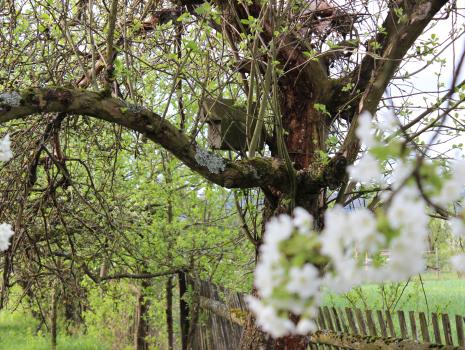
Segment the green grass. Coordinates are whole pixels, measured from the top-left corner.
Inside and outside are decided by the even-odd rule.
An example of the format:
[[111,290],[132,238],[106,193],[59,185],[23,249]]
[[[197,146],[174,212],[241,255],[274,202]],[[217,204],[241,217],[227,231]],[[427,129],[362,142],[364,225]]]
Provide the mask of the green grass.
[[[432,312],[439,314],[439,326],[442,339],[444,342],[441,314],[448,314],[451,324],[452,336],[455,342],[456,336],[455,314],[465,316],[465,279],[458,279],[456,274],[444,274],[438,277],[433,274],[422,276],[423,286],[419,278],[412,279],[409,283],[402,283],[398,285],[386,285],[384,290],[388,293],[382,293],[381,285],[365,285],[345,295],[327,295],[324,301],[325,306],[331,306],[342,309],[346,307],[375,310],[383,310],[390,309],[395,329],[398,336],[400,335],[400,328],[396,311],[401,310],[406,311],[405,315],[408,331],[410,335],[410,324],[408,311],[415,311],[416,315],[416,327],[419,333],[419,324],[417,312],[424,312],[427,318],[430,337],[434,342],[431,314]],[[373,314],[375,324],[379,331],[379,327],[376,314]],[[345,318],[345,312],[341,312],[343,318]]]
[[442,276],[438,279],[431,275],[423,276],[423,288],[418,278],[412,280],[407,284],[402,282],[398,287],[390,286],[386,286],[387,293],[383,294],[379,285],[366,285],[345,295],[328,295],[325,300],[325,304],[329,306],[342,307],[355,307],[372,310],[389,308],[397,310],[433,312],[465,315],[465,279],[458,279],[452,275],[448,275]]
[[[0,314],[0,350],[50,350],[51,348],[49,335],[41,336],[37,336],[33,335],[37,323],[33,318],[20,312],[10,313],[3,311]],[[85,336],[75,336],[59,335],[57,342],[57,350],[107,350],[110,349],[102,344],[96,339]]]

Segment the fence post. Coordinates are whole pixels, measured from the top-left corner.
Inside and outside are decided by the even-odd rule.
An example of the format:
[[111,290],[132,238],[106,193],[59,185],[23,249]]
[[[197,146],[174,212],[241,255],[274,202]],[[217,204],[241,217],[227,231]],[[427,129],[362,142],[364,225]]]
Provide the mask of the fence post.
[[345,322],[344,314],[343,310],[339,308],[337,309],[333,308],[335,313],[336,312],[339,316],[339,317],[342,327],[343,332],[349,334],[349,330],[346,320]]
[[371,310],[366,310],[365,312],[367,321],[368,329],[371,336],[377,336],[376,326],[373,319]]
[[386,324],[384,320],[383,315],[381,310],[377,310],[377,314],[378,322],[380,327],[381,333],[383,337],[388,337],[387,331]]
[[457,334],[458,345],[461,346],[465,345],[464,332],[463,323],[463,319],[461,315],[455,315],[456,322],[456,326]]
[[415,312],[413,311],[409,311],[409,316],[411,329],[412,335],[412,339],[417,340],[418,340],[417,327],[416,328]]
[[452,335],[450,322],[449,319],[448,314],[442,314],[442,317],[443,329],[446,345],[453,345]]
[[333,307],[332,306],[331,310],[333,317],[336,329],[335,330],[339,332],[342,332],[341,322],[338,314],[336,309]]
[[360,334],[358,330],[355,322],[354,317],[352,310],[353,309],[347,308],[345,309],[350,328],[351,328],[353,334],[357,335]]
[[401,332],[401,337],[405,339],[406,338],[408,337],[408,334],[405,319],[404,313],[402,310],[398,310],[397,312],[399,324]]
[[366,325],[364,320],[363,315],[360,309],[356,307],[355,312],[356,316],[359,327],[361,331],[362,335],[366,336],[367,334]]
[[419,315],[420,325],[422,336],[423,341],[429,343],[430,341],[430,339],[428,327],[426,317],[424,313],[425,312],[420,312]]
[[435,340],[435,341],[437,344],[441,344],[442,343],[440,333],[439,327],[437,314],[436,313],[432,313],[432,319],[433,329]]
[[392,319],[389,309],[385,311],[386,315],[386,318],[390,333],[391,337],[396,337],[396,334]]

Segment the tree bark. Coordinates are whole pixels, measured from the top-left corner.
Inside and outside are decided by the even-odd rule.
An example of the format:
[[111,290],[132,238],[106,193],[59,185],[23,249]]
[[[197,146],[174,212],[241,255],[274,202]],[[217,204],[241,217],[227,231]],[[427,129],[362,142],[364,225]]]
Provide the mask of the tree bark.
[[174,346],[173,322],[173,314],[172,310],[173,300],[173,289],[172,276],[169,276],[166,283],[166,318],[167,328],[168,344],[168,348],[169,350],[173,350]]
[[[281,107],[284,128],[288,135],[285,141],[287,150],[296,171],[305,171],[316,172],[323,167],[323,160],[319,153],[326,150],[325,143],[329,126],[322,111],[315,108],[315,103],[322,103],[324,97],[319,95],[312,86],[308,86],[307,82],[299,77],[299,72],[285,77],[279,83],[282,94]],[[241,340],[241,350],[263,349],[282,350],[306,350],[310,339],[305,336],[288,336],[277,339],[273,339],[260,330],[256,325],[253,316],[249,314]],[[312,189],[298,183],[295,194],[295,204],[306,209],[314,218],[315,229],[319,230],[323,228],[324,212],[326,208],[324,188]],[[290,213],[290,208],[287,201],[292,194],[283,192],[273,188],[268,188],[272,196],[268,195],[264,206],[262,232],[264,232],[264,225],[274,216],[283,213]],[[334,183],[342,182],[345,172],[346,162],[337,165],[342,169],[336,169]]]
[[52,293],[51,314],[50,318],[51,326],[51,346],[52,350],[56,350],[57,344],[57,319],[58,297],[58,291],[56,285]]
[[146,338],[148,334],[148,318],[149,302],[145,295],[145,290],[149,285],[150,282],[147,280],[143,280],[137,296],[136,313],[134,331],[134,346],[135,350],[148,350],[148,343]]

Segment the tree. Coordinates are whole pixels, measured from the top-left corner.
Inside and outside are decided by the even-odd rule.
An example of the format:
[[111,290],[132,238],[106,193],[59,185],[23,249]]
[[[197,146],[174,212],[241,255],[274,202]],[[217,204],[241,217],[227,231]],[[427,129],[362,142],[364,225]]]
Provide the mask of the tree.
[[[365,110],[375,116],[387,87],[411,79],[400,69],[403,62],[428,57],[433,62],[439,46],[438,41],[418,42],[418,38],[436,23],[456,13],[455,3],[441,0],[372,2],[290,1],[183,1],[163,3],[112,0],[111,4],[90,0],[64,3],[33,1],[27,4],[11,2],[3,15],[6,30],[1,36],[4,47],[0,99],[0,122],[50,115],[69,121],[75,116],[91,117],[123,126],[157,143],[181,161],[184,165],[216,185],[234,189],[260,188],[265,197],[263,223],[279,213],[289,213],[296,206],[303,207],[313,215],[315,229],[324,228],[324,214],[330,202],[345,203],[354,196],[355,184],[347,179],[346,168],[355,162],[361,151],[361,144],[356,132],[360,113]],[[224,95],[243,107],[245,135],[242,148],[223,153],[207,151],[200,108],[209,97],[225,105]],[[452,101],[455,92],[463,86],[455,75],[452,87],[420,114],[405,117],[402,129],[411,143],[419,144],[421,133],[443,125],[443,118],[429,120],[429,116],[449,102],[444,114],[455,108],[464,100]],[[267,348],[305,348],[307,339],[301,336],[288,336],[275,340],[266,337],[249,318],[242,341],[244,349],[255,349],[266,344]],[[261,149],[259,139],[263,133],[267,147]],[[257,251],[263,241],[258,237],[254,242]],[[451,42],[459,35],[459,28],[455,27]],[[422,125],[420,134],[412,128]],[[407,113],[408,109],[401,106],[398,111]],[[73,128],[73,123],[68,123],[63,129]]]

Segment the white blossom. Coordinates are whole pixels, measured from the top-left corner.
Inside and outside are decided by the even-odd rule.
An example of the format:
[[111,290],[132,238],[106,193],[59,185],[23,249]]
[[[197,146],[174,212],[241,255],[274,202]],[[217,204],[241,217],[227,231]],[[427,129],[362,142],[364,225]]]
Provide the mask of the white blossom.
[[461,182],[463,184],[465,180],[465,160],[461,159],[456,161],[451,164],[451,170],[454,178]]
[[305,335],[309,333],[315,332],[318,328],[314,320],[303,318],[299,320],[299,321],[296,328],[296,333],[303,335]]
[[[338,205],[325,211],[325,227],[317,239],[321,245],[320,252],[331,260],[327,269],[322,271],[308,262],[297,264],[281,251],[285,246],[282,242],[297,237],[297,234],[311,235],[313,226],[311,215],[301,208],[296,209],[292,216],[284,215],[274,218],[266,225],[264,241],[260,249],[260,257],[255,272],[255,285],[261,300],[255,298],[248,304],[262,329],[275,337],[279,337],[290,333],[307,334],[315,329],[315,321],[325,288],[337,293],[343,293],[363,283],[378,283],[388,281],[401,281],[424,271],[426,266],[423,252],[427,250],[428,218],[426,204],[416,187],[404,183],[409,174],[398,177],[402,183],[393,193],[393,198],[386,202],[385,213],[388,223],[388,229],[393,230],[394,237],[388,242],[385,235],[378,230],[384,230],[385,225],[378,228],[377,216],[371,211],[365,208],[349,211]],[[390,260],[382,266],[361,266],[356,259],[356,251],[373,254],[382,249],[391,250]],[[296,324],[288,318],[290,313],[301,318]],[[455,265],[460,266],[461,263],[457,257]]]
[[368,147],[372,147],[376,144],[376,140],[374,136],[375,130],[372,123],[372,115],[368,111],[364,111],[359,115],[358,120],[358,126],[356,131],[356,135],[361,141],[364,144]]
[[347,214],[344,210],[339,204],[334,207],[329,209],[325,213],[325,228],[320,236],[320,240],[322,245],[321,252],[336,261],[340,260],[344,254],[342,246],[342,242],[344,238],[344,232],[347,227],[346,223],[347,221]]
[[426,245],[425,238],[421,236],[419,238],[410,236],[409,234],[401,234],[400,236],[393,239],[390,246],[391,250],[390,258],[388,263],[384,268],[385,279],[395,282],[401,281],[406,279],[413,275],[423,272],[427,266],[422,253],[426,250]]
[[435,203],[441,206],[446,207],[450,204],[460,199],[463,195],[462,191],[463,187],[462,183],[455,181],[453,179],[444,182],[441,188],[440,193],[432,198]]
[[387,217],[391,226],[397,229],[403,228],[404,229],[423,233],[426,229],[429,219],[426,213],[426,207],[424,201],[421,199],[419,191],[413,187],[404,186],[394,197],[387,211]]
[[354,259],[350,259],[346,261],[345,269],[341,263],[335,274],[327,274],[324,276],[323,283],[328,289],[334,293],[338,294],[342,294],[347,292],[362,282],[361,273],[360,269],[356,267],[356,263]]
[[298,228],[299,233],[304,234],[308,233],[311,231],[313,224],[313,218],[311,214],[310,214],[304,209],[300,207],[296,207],[293,212],[293,217],[294,215],[293,221],[294,225]]
[[465,273],[465,254],[462,253],[454,256],[450,258],[450,262],[454,270],[461,273]]
[[441,206],[446,207],[452,203],[457,201],[462,198],[464,193],[465,175],[465,161],[461,160],[453,162],[450,166],[451,170],[451,178],[446,180],[442,185],[440,192],[432,198],[435,203]]
[[305,264],[302,268],[298,267],[292,267],[289,272],[290,281],[288,283],[286,287],[289,292],[298,294],[302,298],[308,298],[316,294],[320,286],[320,282],[318,277],[319,273],[318,269],[314,265],[310,264]]
[[9,161],[12,157],[13,156],[10,146],[11,148],[11,142],[9,138],[9,135],[7,135],[1,140],[0,141],[0,161]]
[[377,231],[377,222],[373,213],[369,210],[365,208],[362,208],[350,213],[348,225],[351,230],[354,240],[360,250],[372,253],[376,252],[385,242],[385,237]]
[[300,315],[306,312],[306,305],[308,302],[307,300],[298,298],[271,298],[269,299],[268,299],[273,306],[278,309],[288,311],[294,314],[295,315]]
[[282,215],[273,218],[266,224],[265,231],[266,233],[264,239],[265,244],[273,244],[271,245],[277,244],[282,241],[290,237],[294,227],[292,220],[288,215]]
[[294,332],[295,328],[294,323],[287,318],[281,317],[277,313],[277,312],[273,306],[263,304],[260,300],[256,298],[251,296],[247,296],[246,301],[250,310],[254,313],[258,325],[266,332],[270,334],[275,338],[278,338],[289,334]]
[[14,233],[11,227],[11,225],[5,223],[1,223],[3,224],[0,224],[0,251],[4,251],[7,250],[10,244],[9,240]]
[[452,234],[457,238],[465,238],[465,224],[463,220],[463,219],[453,217],[449,219],[449,223],[452,231]]
[[378,161],[376,160],[374,156],[367,152],[358,162],[353,165],[349,166],[347,170],[350,176],[353,180],[358,181],[365,184],[372,183],[379,184],[383,182],[383,175],[380,170],[380,166]]
[[271,296],[275,287],[279,286],[282,282],[284,278],[285,274],[283,268],[278,264],[268,264],[261,262],[259,262],[256,267],[254,275],[255,279],[255,285],[257,289],[260,296],[266,298]]
[[398,129],[398,121],[392,109],[387,110],[379,112],[378,114],[378,121],[377,125],[379,129],[386,133],[390,134],[394,132]]
[[412,163],[399,160],[401,161],[397,161],[393,168],[393,171],[391,175],[391,182],[392,180],[391,186],[393,190],[396,190],[402,186],[407,178],[411,175],[414,167],[413,167]]

